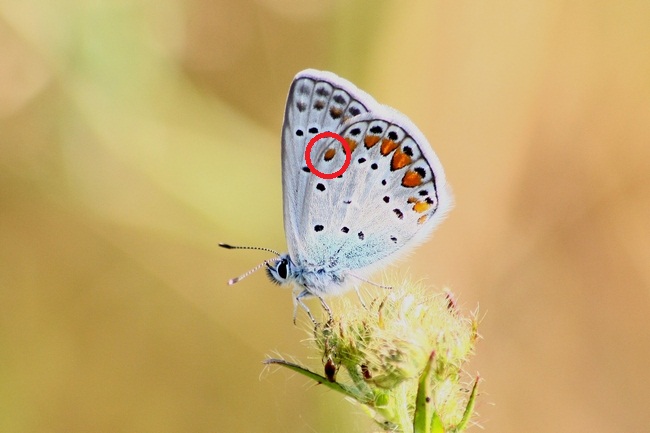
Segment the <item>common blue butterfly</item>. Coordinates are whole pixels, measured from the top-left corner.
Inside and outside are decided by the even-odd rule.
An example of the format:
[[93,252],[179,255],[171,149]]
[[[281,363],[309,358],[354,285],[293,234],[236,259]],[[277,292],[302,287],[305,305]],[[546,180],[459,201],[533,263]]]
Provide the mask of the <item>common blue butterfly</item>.
[[[423,241],[441,221],[452,206],[453,200],[440,161],[422,133],[406,116],[387,106],[379,104],[368,94],[334,73],[309,69],[296,74],[289,91],[282,131],[282,175],[285,234],[289,253],[279,254],[271,249],[278,257],[266,261],[247,273],[228,282],[232,285],[264,265],[273,283],[294,285],[295,306],[301,305],[314,320],[302,299],[309,296],[317,296],[329,314],[329,309],[323,299],[325,295],[338,295],[359,284],[373,271],[395,261]],[[313,136],[326,131],[333,132],[343,137],[350,149],[351,164],[344,173],[332,179],[325,179],[312,172],[306,161],[305,150]],[[310,155],[314,168],[320,173],[332,173],[343,167],[347,152],[338,141],[332,138],[319,140],[314,146]],[[225,248],[246,248],[222,244]]]

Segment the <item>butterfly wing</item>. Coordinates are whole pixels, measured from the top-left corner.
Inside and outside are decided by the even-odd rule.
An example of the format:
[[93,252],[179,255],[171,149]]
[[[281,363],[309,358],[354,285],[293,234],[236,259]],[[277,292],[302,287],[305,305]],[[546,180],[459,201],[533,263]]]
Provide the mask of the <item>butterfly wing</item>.
[[284,217],[285,233],[290,254],[295,260],[309,243],[309,239],[302,237],[308,220],[308,214],[313,211],[310,193],[312,184],[319,179],[309,172],[305,159],[305,150],[311,138],[323,131],[337,132],[347,120],[373,109],[377,104],[373,98],[350,83],[341,79],[333,73],[308,69],[297,74],[292,83],[287,100],[282,135],[282,170]]
[[[307,71],[298,74],[290,92],[283,132],[283,177],[285,230],[291,256],[302,268],[324,269],[330,272],[357,270],[361,274],[394,259],[424,240],[451,207],[452,200],[440,161],[420,131],[407,117],[388,107],[377,104],[374,99],[347,81],[331,73]],[[310,138],[322,131],[336,132],[346,140],[351,150],[351,165],[341,176],[333,179],[323,179],[306,170],[304,151]],[[311,153],[311,159],[318,172],[329,173],[337,171],[345,161],[345,149],[334,139],[318,140]],[[345,109],[346,116],[331,120],[331,110],[340,107],[329,104],[342,91],[352,107],[364,107],[356,110]],[[319,105],[319,92],[321,88],[330,90],[330,100]],[[295,134],[299,130],[307,133],[303,135]]]

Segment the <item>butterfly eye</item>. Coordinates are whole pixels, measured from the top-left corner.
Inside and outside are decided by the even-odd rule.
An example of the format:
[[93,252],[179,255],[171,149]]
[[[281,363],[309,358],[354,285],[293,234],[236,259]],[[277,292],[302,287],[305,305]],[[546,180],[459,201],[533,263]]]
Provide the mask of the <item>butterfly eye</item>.
[[285,260],[281,260],[277,267],[277,272],[279,276],[283,279],[286,279],[288,275],[288,270],[287,261]]
[[272,262],[266,262],[266,271],[268,276],[273,283],[280,285],[282,285],[288,282],[288,280],[292,279],[292,264],[291,260],[288,255],[285,254],[278,258]]

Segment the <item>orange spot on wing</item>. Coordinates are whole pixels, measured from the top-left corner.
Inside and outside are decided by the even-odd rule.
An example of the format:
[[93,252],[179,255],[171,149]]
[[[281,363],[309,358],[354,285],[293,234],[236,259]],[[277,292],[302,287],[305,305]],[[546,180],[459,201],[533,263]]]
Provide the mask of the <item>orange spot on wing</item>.
[[365,137],[364,141],[366,148],[370,148],[372,147],[378,143],[380,138],[379,136],[369,135]]
[[330,148],[325,152],[324,159],[326,161],[330,161],[335,156],[336,152],[336,150],[332,148]]
[[403,177],[402,182],[402,186],[407,187],[415,187],[421,184],[422,180],[422,177],[417,172],[410,170],[406,172],[406,173]]
[[388,139],[383,139],[382,142],[381,146],[380,151],[383,156],[387,156],[389,154],[398,147],[398,144],[392,140]]
[[420,217],[417,222],[418,224],[422,224],[426,221],[428,217],[427,215],[424,215]]
[[421,213],[429,209],[430,205],[430,204],[424,201],[419,201],[414,205],[413,210],[414,210],[419,213]]
[[[403,152],[402,152],[401,148],[398,148],[393,155],[391,163],[391,169],[394,170],[400,169],[406,166],[411,163],[411,157]],[[383,144],[382,146],[382,155],[383,153]]]
[[356,148],[358,144],[357,141],[353,140],[349,138],[345,138],[345,139],[348,144],[350,148],[350,153],[353,153]]

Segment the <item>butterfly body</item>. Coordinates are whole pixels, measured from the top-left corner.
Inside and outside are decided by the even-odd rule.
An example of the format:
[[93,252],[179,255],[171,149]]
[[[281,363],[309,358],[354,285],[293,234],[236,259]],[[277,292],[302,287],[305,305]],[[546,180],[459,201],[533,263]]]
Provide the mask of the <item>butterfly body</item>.
[[[296,75],[289,92],[282,131],[282,172],[284,207],[284,223],[289,252],[267,263],[267,271],[272,280],[280,284],[293,283],[297,290],[297,301],[306,296],[323,296],[343,293],[374,270],[392,262],[424,240],[445,215],[452,205],[452,199],[440,161],[419,129],[404,115],[391,108],[377,103],[372,97],[349,82],[330,72],[306,70]],[[313,172],[306,162],[305,150],[310,140],[317,134],[326,131],[334,132],[345,140],[350,150],[351,163],[344,173],[332,179],[325,179]],[[313,147],[310,156],[314,168],[322,173],[332,173],[341,168],[346,158],[346,150],[336,139],[320,139]]]
[[281,255],[278,261],[273,264],[269,264],[266,271],[272,280],[280,284],[292,284],[307,291],[311,295],[321,297],[328,295],[334,295],[342,293],[346,290],[347,276],[346,270],[338,264],[335,258],[330,256],[330,263],[316,262],[304,262],[299,264],[295,264],[287,253]]

